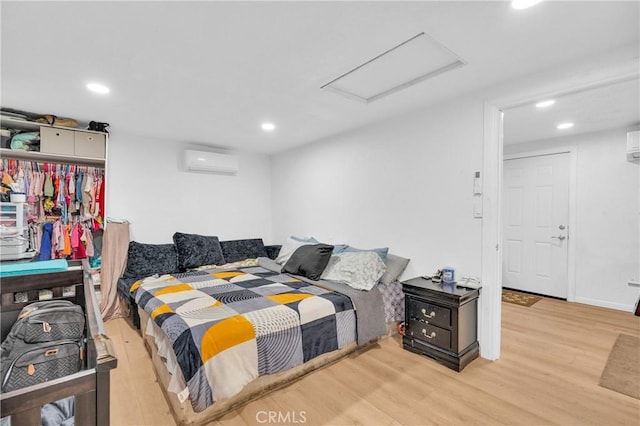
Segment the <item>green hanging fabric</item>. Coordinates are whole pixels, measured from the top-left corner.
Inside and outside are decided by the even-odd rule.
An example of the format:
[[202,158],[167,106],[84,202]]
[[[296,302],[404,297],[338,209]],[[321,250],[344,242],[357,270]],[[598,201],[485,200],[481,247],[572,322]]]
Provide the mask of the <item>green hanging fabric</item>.
[[51,174],[47,173],[44,188],[44,195],[47,197],[52,197],[54,193],[54,189]]

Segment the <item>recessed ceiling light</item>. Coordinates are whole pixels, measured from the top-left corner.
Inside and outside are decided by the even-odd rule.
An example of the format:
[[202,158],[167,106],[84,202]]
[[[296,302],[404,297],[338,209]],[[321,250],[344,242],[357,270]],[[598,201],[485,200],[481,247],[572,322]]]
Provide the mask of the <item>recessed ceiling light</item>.
[[566,129],[572,128],[574,125],[574,123],[570,122],[565,122],[567,123],[562,123],[557,125],[557,129],[563,130]]
[[545,108],[550,106],[554,104],[555,102],[555,100],[549,99],[551,100],[547,100],[536,103],[535,107],[536,106],[538,108]]
[[513,0],[511,4],[512,8],[515,9],[520,10],[529,8],[537,4],[543,0]]
[[265,131],[271,131],[275,130],[276,126],[272,123],[268,122],[264,122],[263,124],[262,122],[261,128]]
[[86,86],[88,90],[100,94],[107,94],[111,91],[110,90],[109,88],[101,84],[97,83],[88,83]]

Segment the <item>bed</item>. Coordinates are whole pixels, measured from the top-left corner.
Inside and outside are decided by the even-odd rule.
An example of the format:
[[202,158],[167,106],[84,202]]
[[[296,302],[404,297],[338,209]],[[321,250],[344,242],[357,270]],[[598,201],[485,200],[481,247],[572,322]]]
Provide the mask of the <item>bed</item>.
[[[110,371],[117,366],[117,357],[109,339],[105,333],[93,286],[80,265],[74,265],[69,270],[56,272],[31,274],[3,277],[1,290],[2,296],[2,339],[6,335],[25,303],[17,302],[15,293],[28,294],[29,300],[37,300],[38,294],[41,290],[51,291],[54,298],[70,300],[84,308],[86,319],[86,364],[80,372],[40,384],[0,394],[0,408],[3,418],[11,416],[11,426],[41,424],[42,407],[49,403],[73,396],[75,400],[74,420],[76,425],[109,425],[109,415]],[[71,293],[68,288],[74,288]]]
[[[217,266],[205,265],[190,271],[155,275],[126,284],[138,312],[142,336],[151,356],[156,374],[178,424],[188,425],[204,424],[245,403],[280,387],[305,374],[368,346],[389,333],[389,305],[383,297],[388,290],[399,286],[396,279],[402,271],[395,273],[393,282],[383,286],[376,285],[364,291],[341,282],[318,278],[304,269],[292,271],[287,269],[294,257],[283,265],[268,257],[261,257]],[[380,262],[377,254],[368,251],[370,256]],[[402,318],[402,312],[394,312],[395,318]],[[403,305],[397,299],[394,306]]]

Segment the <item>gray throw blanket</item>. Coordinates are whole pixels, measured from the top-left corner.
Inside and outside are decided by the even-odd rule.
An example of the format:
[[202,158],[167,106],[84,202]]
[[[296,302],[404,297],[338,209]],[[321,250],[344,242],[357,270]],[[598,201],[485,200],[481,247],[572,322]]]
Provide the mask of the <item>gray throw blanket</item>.
[[[356,320],[357,340],[358,346],[362,346],[377,338],[381,337],[387,333],[382,295],[377,286],[369,291],[356,290],[343,283],[324,280],[314,281],[302,276],[294,275],[297,278],[309,283],[332,291],[336,291],[348,296],[353,302],[356,313]],[[282,267],[273,260],[268,258],[258,258],[258,265],[264,268],[276,272],[281,272]]]

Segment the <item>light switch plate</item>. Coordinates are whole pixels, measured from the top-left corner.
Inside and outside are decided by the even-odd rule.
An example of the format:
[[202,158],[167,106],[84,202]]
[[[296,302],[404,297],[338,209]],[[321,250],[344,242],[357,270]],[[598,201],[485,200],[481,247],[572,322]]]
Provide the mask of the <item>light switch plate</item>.
[[473,217],[476,218],[482,218],[483,216],[483,210],[482,199],[479,197],[474,197],[473,208]]

